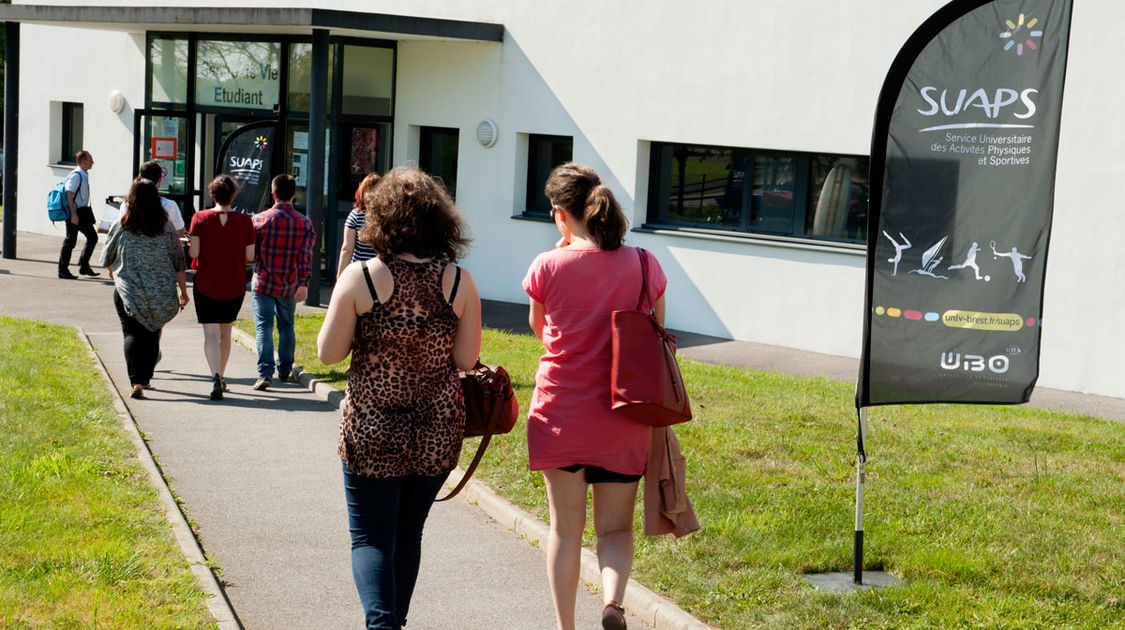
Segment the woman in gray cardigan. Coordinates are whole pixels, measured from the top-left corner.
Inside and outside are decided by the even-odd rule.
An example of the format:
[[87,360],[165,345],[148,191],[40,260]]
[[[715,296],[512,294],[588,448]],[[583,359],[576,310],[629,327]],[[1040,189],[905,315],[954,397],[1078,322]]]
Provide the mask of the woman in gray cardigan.
[[102,265],[106,266],[115,284],[114,301],[124,335],[124,350],[132,391],[131,398],[143,398],[143,390],[149,388],[159,350],[159,337],[162,326],[172,319],[188,302],[183,250],[174,231],[166,226],[166,217],[156,185],[150,180],[139,178],[134,181],[126,198],[127,212],[111,227],[102,255]]

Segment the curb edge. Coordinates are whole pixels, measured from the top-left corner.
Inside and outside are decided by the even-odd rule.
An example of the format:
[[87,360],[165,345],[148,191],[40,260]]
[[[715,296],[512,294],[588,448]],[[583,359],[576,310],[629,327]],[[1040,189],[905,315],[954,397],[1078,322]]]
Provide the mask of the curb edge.
[[106,386],[122,426],[134,444],[137,458],[148,475],[150,482],[157,492],[165,513],[165,519],[168,523],[192,574],[196,577],[206,595],[205,603],[219,630],[244,630],[214,573],[208,565],[198,540],[188,524],[186,517],[172,495],[169,485],[155,461],[153,455],[124,399],[84,329],[76,326],[79,339],[83,342]]

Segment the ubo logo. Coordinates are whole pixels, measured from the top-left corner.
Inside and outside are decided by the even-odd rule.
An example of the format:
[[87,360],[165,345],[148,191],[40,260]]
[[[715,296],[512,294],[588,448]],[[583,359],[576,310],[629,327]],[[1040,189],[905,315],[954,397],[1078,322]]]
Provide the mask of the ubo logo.
[[996,374],[1005,374],[1010,368],[1010,359],[1003,355],[997,355],[987,359],[983,356],[979,355],[954,353],[950,352],[946,353],[942,352],[940,367],[946,370],[953,371],[961,369],[968,372],[984,372],[986,368]]

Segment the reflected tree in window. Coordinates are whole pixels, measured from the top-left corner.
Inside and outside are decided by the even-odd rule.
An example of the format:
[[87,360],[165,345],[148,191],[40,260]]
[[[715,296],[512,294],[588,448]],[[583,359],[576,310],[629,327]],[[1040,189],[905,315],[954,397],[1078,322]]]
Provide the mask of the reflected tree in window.
[[183,39],[153,38],[149,46],[149,57],[151,61],[151,99],[154,104],[168,103],[173,104],[183,104],[187,102],[188,48],[188,41]]
[[672,179],[675,183],[672,188],[669,204],[669,218],[676,221],[733,226],[741,225],[745,171],[744,155],[734,150],[684,145],[676,145],[672,150]]

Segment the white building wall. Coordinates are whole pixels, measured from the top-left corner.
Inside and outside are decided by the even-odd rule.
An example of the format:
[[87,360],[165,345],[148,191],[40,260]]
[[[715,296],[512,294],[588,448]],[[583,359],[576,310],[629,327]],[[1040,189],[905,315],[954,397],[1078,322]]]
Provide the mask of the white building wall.
[[[378,4],[378,12],[502,23],[507,28],[503,44],[403,40],[399,45],[394,163],[418,158],[418,126],[431,125],[461,129],[457,200],[469,216],[476,242],[466,263],[487,298],[524,302],[520,281],[530,260],[557,239],[552,224],[511,218],[524,208],[527,133],[574,135],[574,158],[596,168],[620,199],[635,226],[646,216],[649,141],[664,141],[827,153],[868,154],[876,99],[886,71],[904,40],[946,0],[871,0],[857,4],[815,0],[726,0],[704,4],[662,0],[617,2],[530,3],[519,0],[386,0]],[[1110,185],[1120,178],[1125,126],[1116,106],[1125,100],[1125,86],[1104,79],[1125,52],[1125,42],[1113,31],[1120,13],[1113,0],[1087,0],[1075,8],[1044,317],[1041,385],[1125,398],[1125,384],[1117,356],[1125,346],[1125,328],[1117,323],[1125,307],[1125,263],[1115,241],[1125,230],[1125,219]],[[755,240],[630,232],[628,242],[653,250],[669,273],[669,326],[702,333],[848,356],[858,356],[863,297],[863,256],[833,247],[778,244]],[[96,197],[123,191],[104,182],[128,182],[131,153],[131,107],[118,118],[103,104],[111,89],[121,89],[132,106],[143,102],[143,37],[25,26],[23,101],[23,125],[20,191],[45,191],[63,172],[46,168],[46,146],[30,129],[45,128],[48,99],[86,101],[88,144],[98,163],[92,178]],[[67,85],[58,72],[51,81],[32,81],[34,59],[78,59],[83,68],[112,68],[112,72],[83,72],[78,84]],[[357,11],[376,10],[364,0],[274,2],[274,6],[314,6]],[[475,141],[475,126],[485,117],[499,124],[499,142],[486,150]],[[21,212],[20,228],[50,232],[34,198]],[[54,33],[96,43],[97,57],[79,55]],[[191,6],[225,6],[224,1],[181,2]]]
[[1112,0],[1085,0],[1074,5],[1056,184],[1054,217],[1045,292],[1040,385],[1125,398],[1125,367],[1121,358],[1125,351],[1125,258],[1119,242],[1125,233],[1125,205],[1118,191],[1125,173],[1125,119],[1120,110],[1125,98],[1125,85],[1115,78],[1120,75],[1121,59],[1125,59],[1125,41],[1112,35],[1123,14],[1121,4]]
[[[19,204],[17,225],[19,230],[65,236],[65,228],[61,223],[53,225],[47,218],[45,199],[48,190],[75,167],[56,164],[59,158],[61,102],[83,103],[83,145],[93,156],[95,164],[90,174],[91,199],[96,218],[100,218],[104,197],[125,194],[132,179],[133,110],[144,105],[145,63],[145,36],[72,28],[22,25],[21,29],[20,124],[18,177]],[[112,113],[108,99],[115,90],[125,96],[126,108],[119,114]]]

